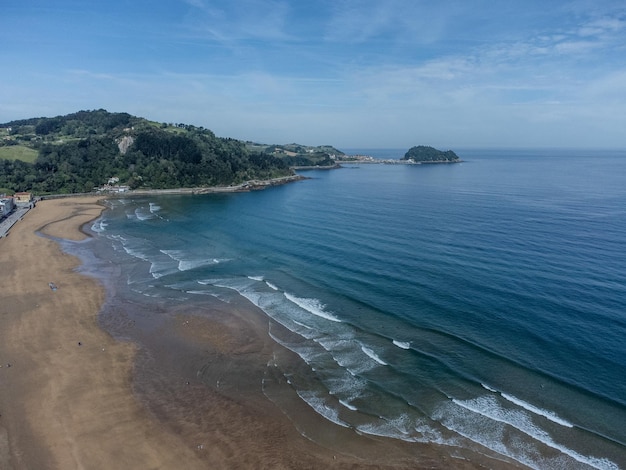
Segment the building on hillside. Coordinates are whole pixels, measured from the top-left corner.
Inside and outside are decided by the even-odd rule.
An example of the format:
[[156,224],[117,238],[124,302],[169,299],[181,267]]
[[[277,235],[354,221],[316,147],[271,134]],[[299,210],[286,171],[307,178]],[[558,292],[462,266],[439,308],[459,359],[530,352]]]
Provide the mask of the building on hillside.
[[28,192],[19,192],[15,193],[14,197],[16,204],[22,204],[27,205],[31,203],[33,199],[32,193]]
[[126,192],[130,190],[130,187],[126,185],[113,185],[107,184],[97,188],[93,188],[98,192],[119,193]]
[[5,217],[9,215],[13,210],[15,206],[14,199],[10,197],[2,197],[4,198],[0,198],[0,217]]

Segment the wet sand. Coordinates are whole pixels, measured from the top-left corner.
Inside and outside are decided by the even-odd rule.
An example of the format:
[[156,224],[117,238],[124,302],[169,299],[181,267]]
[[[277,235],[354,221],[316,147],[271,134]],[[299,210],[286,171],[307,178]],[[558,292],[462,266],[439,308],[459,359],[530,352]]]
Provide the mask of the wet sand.
[[[268,338],[268,318],[243,299],[227,304],[216,299],[166,312],[161,321],[142,324],[144,310],[155,308],[109,297],[98,280],[76,272],[79,259],[63,252],[57,242],[36,233],[78,241],[86,236],[78,229],[102,213],[96,197],[42,201],[13,227],[8,237],[0,240],[0,268],[4,274],[0,310],[0,469],[103,469],[358,468],[495,468],[512,466],[462,450],[358,436],[354,431],[330,424],[296,399],[282,377],[267,375],[274,354],[287,354]],[[267,397],[294,404],[289,417]],[[53,281],[58,288],[55,292],[48,284]]]

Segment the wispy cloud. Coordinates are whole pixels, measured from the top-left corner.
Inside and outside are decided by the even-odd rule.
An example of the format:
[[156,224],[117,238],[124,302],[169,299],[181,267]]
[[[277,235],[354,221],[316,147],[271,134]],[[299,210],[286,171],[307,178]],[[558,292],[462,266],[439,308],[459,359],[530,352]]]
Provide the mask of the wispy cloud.
[[288,16],[290,9],[288,2],[279,0],[235,0],[228,2],[210,2],[206,0],[184,0],[191,7],[186,19],[187,26],[193,35],[230,44],[240,41],[257,39],[274,41],[288,39],[292,36],[288,32]]
[[626,28],[626,22],[623,18],[609,17],[604,17],[606,18],[596,19],[591,21],[583,25],[578,29],[577,34],[584,37],[592,36],[597,37],[601,37],[621,32]]
[[456,2],[443,4],[430,2],[407,0],[346,0],[333,3],[325,28],[325,39],[332,42],[346,41],[352,43],[361,43],[376,39],[382,39],[392,42],[432,43],[444,37],[449,17],[459,13],[458,6],[464,11],[463,3]]

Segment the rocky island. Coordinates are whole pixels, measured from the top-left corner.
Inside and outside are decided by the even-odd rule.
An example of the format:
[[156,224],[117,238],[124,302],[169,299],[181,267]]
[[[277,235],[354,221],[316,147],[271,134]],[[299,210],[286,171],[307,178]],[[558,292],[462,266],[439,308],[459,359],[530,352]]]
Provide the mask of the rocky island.
[[337,163],[360,163],[383,164],[390,164],[394,165],[401,164],[445,163],[458,163],[462,161],[453,150],[442,151],[429,146],[414,146],[407,151],[402,158],[393,158],[383,159],[377,158],[367,155],[342,155],[337,159]]
[[408,150],[401,160],[409,162],[420,163],[456,163],[461,161],[453,150],[441,151],[429,146],[414,146]]

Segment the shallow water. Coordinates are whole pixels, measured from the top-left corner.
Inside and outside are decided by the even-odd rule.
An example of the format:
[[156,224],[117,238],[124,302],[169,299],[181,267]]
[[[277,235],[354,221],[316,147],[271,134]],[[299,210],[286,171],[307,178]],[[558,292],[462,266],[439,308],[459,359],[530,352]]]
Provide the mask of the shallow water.
[[[275,401],[270,376],[285,379],[298,397],[329,421],[360,434],[382,436],[409,442],[433,442],[455,447],[486,448],[535,468],[616,468],[626,466],[626,281],[626,254],[622,249],[626,236],[626,155],[620,152],[520,151],[475,151],[458,152],[465,163],[450,165],[349,165],[339,170],[302,172],[311,179],[259,192],[195,196],[168,196],[110,200],[110,209],[93,225],[99,252],[110,251],[114,263],[92,261],[91,270],[105,269],[126,281],[117,294],[141,296],[150,308],[143,316],[165,315],[169,307],[201,302],[207,296],[228,301],[236,294],[245,297],[273,320],[269,333],[275,342],[302,358],[296,362],[275,356],[267,382],[267,395]],[[387,151],[375,156],[389,158],[397,152]]]

